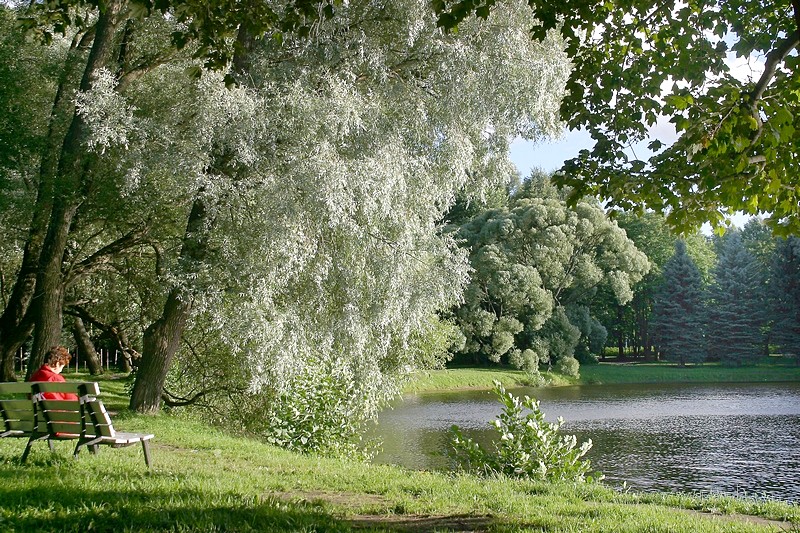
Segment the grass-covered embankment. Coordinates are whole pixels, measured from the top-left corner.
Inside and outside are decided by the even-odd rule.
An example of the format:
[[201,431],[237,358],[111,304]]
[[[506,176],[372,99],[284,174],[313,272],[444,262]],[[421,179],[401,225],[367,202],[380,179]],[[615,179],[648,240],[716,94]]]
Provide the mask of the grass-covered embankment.
[[[800,367],[793,359],[776,357],[765,358],[753,366],[732,367],[713,363],[681,367],[673,363],[604,363],[580,366],[580,377],[576,379],[552,373],[543,373],[543,382],[549,386],[576,384],[680,383],[771,382],[800,381]],[[444,370],[422,371],[416,374],[403,390],[408,393],[476,388],[481,389],[491,389],[495,380],[508,387],[536,385],[528,374],[519,370],[496,368],[454,368]]]
[[732,367],[715,364],[689,365],[685,367],[666,363],[605,363],[581,366],[579,380],[583,383],[601,383],[605,384],[622,383],[701,383],[736,382],[740,383],[800,381],[800,367],[791,360],[776,358],[771,360],[766,359],[755,366]]
[[121,411],[114,417],[120,429],[155,432],[152,446],[154,469],[146,470],[139,446],[116,450],[102,449],[96,457],[86,454],[72,461],[70,442],[57,443],[57,453],[51,454],[44,443],[37,443],[27,465],[18,464],[25,441],[0,438],[0,530],[7,532],[52,531],[349,531],[354,529],[384,531],[673,531],[773,531],[800,524],[800,508],[787,504],[752,500],[619,493],[601,485],[548,484],[409,471],[399,468],[292,454],[248,438],[234,436],[195,421],[173,416],[140,416],[124,412],[123,384],[118,381],[102,381],[103,398],[111,409]]
[[410,393],[447,390],[472,389],[491,389],[495,381],[499,381],[505,387],[535,386],[544,383],[551,385],[563,385],[577,383],[575,379],[552,373],[543,373],[541,381],[533,380],[529,374],[520,370],[496,368],[455,368],[451,369],[422,371],[415,374],[404,388],[404,393]]

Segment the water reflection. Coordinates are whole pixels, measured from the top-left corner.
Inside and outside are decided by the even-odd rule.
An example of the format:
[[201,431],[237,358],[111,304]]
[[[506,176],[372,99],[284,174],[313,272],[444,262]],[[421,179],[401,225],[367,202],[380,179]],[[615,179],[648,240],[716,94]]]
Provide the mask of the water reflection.
[[[595,444],[588,456],[596,469],[604,473],[609,484],[626,483],[637,490],[708,491],[769,497],[800,502],[800,456],[796,453],[800,446],[800,383],[784,384],[649,385],[589,386],[515,390],[515,394],[527,394],[540,398],[543,411],[552,419],[561,415],[565,420],[564,429],[584,440],[591,438]],[[384,441],[384,451],[376,458],[376,462],[395,463],[417,469],[448,469],[450,465],[443,452],[448,445],[450,425],[457,424],[472,438],[487,443],[493,435],[487,424],[501,411],[492,393],[471,391],[410,396],[381,414],[376,431]]]

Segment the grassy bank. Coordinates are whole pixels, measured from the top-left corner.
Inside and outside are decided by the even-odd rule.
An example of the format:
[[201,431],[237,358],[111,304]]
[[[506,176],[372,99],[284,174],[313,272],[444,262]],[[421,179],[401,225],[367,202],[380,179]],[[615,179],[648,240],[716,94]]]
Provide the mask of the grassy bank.
[[409,393],[443,390],[474,389],[489,389],[493,387],[494,381],[500,381],[505,387],[534,386],[543,384],[556,385],[575,384],[575,379],[552,373],[543,372],[541,380],[533,380],[529,374],[519,370],[484,368],[456,368],[454,369],[423,371],[418,372],[404,388],[404,392]]
[[692,365],[685,367],[662,363],[655,364],[605,363],[584,366],[580,368],[581,383],[645,383],[718,382],[771,382],[800,381],[800,367],[789,360],[766,361],[754,366],[742,367],[728,367],[717,364]]
[[[574,384],[674,383],[725,382],[775,382],[800,381],[800,368],[792,359],[765,358],[758,365],[745,367],[729,367],[711,363],[682,367],[669,363],[604,363],[581,366],[579,380],[553,373],[543,373],[543,383],[552,386]],[[477,388],[491,389],[495,380],[508,387],[536,385],[527,373],[517,370],[486,368],[455,368],[445,370],[423,371],[416,374],[403,390],[408,393]]]
[[141,416],[125,413],[121,381],[101,382],[109,408],[120,411],[115,420],[121,429],[156,433],[152,446],[154,469],[147,471],[138,448],[102,449],[96,457],[86,454],[72,461],[70,442],[56,443],[56,454],[51,454],[44,443],[36,444],[27,465],[17,463],[25,442],[14,439],[0,439],[0,527],[5,532],[50,531],[357,531],[633,531],[774,531],[800,525],[800,508],[787,504],[741,499],[619,493],[601,485],[545,484],[447,475],[292,454],[247,438],[234,436],[177,416]]

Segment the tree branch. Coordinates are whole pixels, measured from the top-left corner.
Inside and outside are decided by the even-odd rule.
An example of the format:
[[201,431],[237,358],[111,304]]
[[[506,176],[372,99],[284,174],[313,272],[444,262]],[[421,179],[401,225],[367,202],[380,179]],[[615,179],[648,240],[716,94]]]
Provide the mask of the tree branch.
[[149,230],[149,223],[143,223],[133,228],[125,235],[101,248],[88,257],[85,258],[71,269],[69,285],[81,277],[97,269],[102,265],[106,264],[116,255],[135,246],[148,242],[146,238]]
[[75,302],[65,306],[65,313],[79,317],[83,320],[95,326],[112,338],[122,352],[132,359],[140,357],[140,355],[127,341],[127,335],[117,326],[104,323],[79,303]]
[[245,391],[245,389],[240,389],[224,387],[218,387],[200,391],[187,398],[181,397],[165,388],[163,389],[162,398],[166,406],[173,407],[181,407],[195,404],[204,397],[209,394],[220,392],[229,392],[232,390],[241,393]]
[[[781,41],[777,48],[770,51],[766,58],[765,69],[750,95],[750,103],[751,107],[755,106],[757,102],[761,100],[767,87],[774,76],[778,66],[792,50],[800,44],[800,28]],[[800,15],[799,8],[800,10],[800,0],[793,0],[793,5],[796,6],[795,10],[796,20]]]

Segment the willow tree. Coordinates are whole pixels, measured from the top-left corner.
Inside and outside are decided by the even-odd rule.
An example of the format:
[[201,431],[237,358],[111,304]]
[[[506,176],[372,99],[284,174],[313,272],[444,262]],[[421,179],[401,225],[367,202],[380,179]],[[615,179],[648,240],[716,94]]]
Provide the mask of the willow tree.
[[468,246],[471,264],[475,271],[465,292],[465,302],[455,312],[456,319],[467,339],[463,352],[495,362],[505,361],[536,372],[539,364],[556,364],[569,373],[577,372],[574,351],[582,334],[591,333],[591,327],[578,328],[580,324],[593,324],[585,315],[599,286],[607,286],[621,304],[630,302],[633,286],[648,271],[649,262],[596,202],[587,200],[570,209],[564,198],[540,177],[522,191],[507,210],[488,210],[459,228],[457,235]]
[[[227,73],[207,71],[196,81],[181,74],[199,66],[186,58],[159,65],[128,85],[123,95],[112,82],[81,94],[86,119],[127,109],[132,120],[119,124],[125,143],[102,144],[102,121],[88,139],[111,160],[104,170],[121,182],[117,190],[144,220],[155,217],[148,235],[160,244],[161,255],[151,258],[158,287],[145,312],[153,325],[167,315],[169,305],[184,306],[171,334],[179,339],[185,328],[206,324],[226,360],[240,367],[251,389],[284,387],[298,375],[321,368],[359,386],[354,396],[371,399],[392,392],[386,377],[405,369],[409,356],[399,347],[428,322],[432,312],[455,302],[466,279],[466,260],[450,236],[441,233],[437,224],[459,191],[474,194],[511,178],[515,169],[508,159],[508,143],[519,134],[534,140],[558,132],[557,104],[567,69],[559,39],[533,44],[526,35],[531,18],[524,6],[513,5],[496,13],[493,24],[465,27],[456,37],[442,33],[422,1],[385,4],[349,3],[333,18],[317,26],[312,38],[285,36],[283,40],[252,40],[246,64],[233,67],[229,75],[240,82],[226,88]],[[132,407],[148,411],[158,410],[171,353],[158,354],[145,342],[142,358],[155,357],[156,373],[136,376],[146,392],[132,397]],[[185,254],[187,243],[201,253]]]

